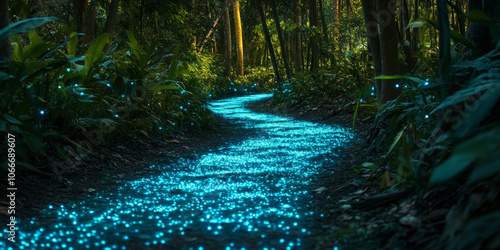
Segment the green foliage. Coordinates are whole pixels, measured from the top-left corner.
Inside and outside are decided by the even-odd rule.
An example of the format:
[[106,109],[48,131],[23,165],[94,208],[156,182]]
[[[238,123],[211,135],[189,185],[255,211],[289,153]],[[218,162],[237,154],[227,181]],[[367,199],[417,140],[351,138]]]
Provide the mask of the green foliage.
[[12,36],[13,60],[8,67],[7,73],[1,74],[0,87],[4,90],[0,94],[0,132],[17,133],[20,146],[19,161],[26,163],[38,159],[55,157],[50,152],[57,151],[60,157],[67,155],[67,145],[71,145],[82,156],[88,154],[93,147],[104,143],[118,133],[133,136],[147,136],[180,130],[189,127],[212,127],[211,113],[207,108],[208,95],[199,81],[191,81],[184,76],[187,71],[176,58],[164,62],[172,55],[159,56],[156,42],[144,48],[140,46],[132,33],[128,31],[129,49],[116,50],[116,46],[109,46],[110,34],[103,34],[95,39],[81,57],[77,53],[78,34],[73,33],[64,41],[58,44],[47,42],[34,31],[29,29],[27,39],[17,34]]

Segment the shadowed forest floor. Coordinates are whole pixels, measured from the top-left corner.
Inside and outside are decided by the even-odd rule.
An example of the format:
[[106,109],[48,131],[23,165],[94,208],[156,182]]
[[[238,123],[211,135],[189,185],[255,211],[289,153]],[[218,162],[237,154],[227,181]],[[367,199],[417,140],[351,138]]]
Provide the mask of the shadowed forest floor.
[[[334,151],[338,156],[324,164],[321,172],[309,186],[307,192],[314,195],[310,205],[318,215],[310,226],[311,233],[310,240],[315,249],[331,249],[338,246],[342,249],[368,249],[393,248],[397,246],[416,247],[418,242],[409,242],[408,238],[418,225],[411,218],[416,215],[415,200],[407,191],[390,190],[383,194],[369,175],[355,172],[352,167],[368,161],[372,156],[368,150],[370,143],[361,139],[368,133],[369,124],[357,124],[356,133],[361,140],[356,140],[346,148]],[[19,193],[19,213],[24,217],[38,216],[41,210],[49,205],[56,206],[80,200],[95,192],[100,192],[117,187],[117,181],[136,180],[140,178],[162,174],[159,169],[143,167],[153,164],[163,165],[183,159],[193,157],[197,153],[203,153],[229,142],[233,144],[251,137],[255,131],[216,116],[216,131],[191,132],[173,137],[165,143],[151,138],[133,141],[122,141],[115,144],[110,144],[82,159],[77,157],[68,162],[67,173],[62,173],[60,177],[27,175],[18,186],[22,188]],[[320,103],[302,105],[300,110],[288,107],[274,108],[270,99],[265,99],[246,106],[252,111],[290,117],[301,120],[330,125],[352,126],[351,113],[335,111],[334,107],[325,106]],[[71,172],[71,166],[85,165],[84,172]],[[181,248],[186,245],[179,244],[172,249]]]

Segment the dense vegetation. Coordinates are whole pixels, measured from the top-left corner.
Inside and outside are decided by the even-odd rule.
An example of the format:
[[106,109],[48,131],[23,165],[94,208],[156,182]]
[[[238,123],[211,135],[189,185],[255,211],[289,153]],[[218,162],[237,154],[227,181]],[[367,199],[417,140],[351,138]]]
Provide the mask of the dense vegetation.
[[[164,136],[188,129],[211,129],[214,120],[206,104],[210,99],[273,91],[275,106],[298,106],[310,103],[331,103],[353,114],[353,129],[360,122],[372,122],[372,128],[366,133],[374,158],[356,167],[356,171],[377,172],[380,188],[426,188],[430,185],[457,183],[465,190],[497,190],[500,167],[499,83],[500,77],[500,38],[499,7],[494,0],[443,1],[423,0],[310,0],[306,1],[226,0],[217,1],[103,0],[27,1],[2,1],[0,77],[0,130],[4,138],[8,132],[18,134],[19,164],[37,172],[36,161],[65,159],[66,155],[76,153],[82,155],[111,138]],[[479,213],[454,211],[471,225],[460,233],[472,231],[474,224],[499,213],[498,203],[482,197],[483,210]],[[485,241],[492,240],[493,235],[483,235]],[[489,247],[498,247],[498,237]],[[460,229],[454,228],[450,231],[453,237]],[[499,229],[498,220],[490,227]],[[474,193],[465,193],[464,197],[471,197]],[[4,142],[0,151],[7,150]]]

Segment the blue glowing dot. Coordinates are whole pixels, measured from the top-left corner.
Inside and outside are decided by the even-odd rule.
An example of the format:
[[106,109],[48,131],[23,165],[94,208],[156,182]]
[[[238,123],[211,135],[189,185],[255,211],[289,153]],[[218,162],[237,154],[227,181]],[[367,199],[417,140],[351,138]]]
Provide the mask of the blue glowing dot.
[[363,102],[363,99],[360,99],[360,102]]
[[116,115],[114,116],[118,118],[119,117],[118,114],[114,114]]
[[374,85],[373,87],[372,85],[371,90],[374,91],[375,89]]
[[406,88],[408,88],[408,85],[403,86]]
[[72,70],[69,68],[66,69],[68,73],[69,72]]
[[371,95],[374,96],[374,93],[372,91]]
[[429,115],[426,114],[425,117],[427,120],[429,117]]
[[395,87],[398,88],[401,86],[398,84],[396,84]]
[[106,86],[111,87],[110,83],[107,83]]
[[125,95],[122,95],[122,99],[124,96]]
[[74,86],[76,87],[80,85],[76,84]]
[[59,86],[57,87],[60,89],[63,87]]
[[285,240],[284,239],[280,239],[280,243],[283,243]]
[[43,115],[45,114],[45,111],[44,110],[40,110],[40,114]]
[[159,130],[162,130],[162,127],[159,127]]
[[135,83],[136,82],[131,82],[131,85],[134,85]]
[[424,84],[426,86],[430,85],[428,84],[430,83],[426,81]]

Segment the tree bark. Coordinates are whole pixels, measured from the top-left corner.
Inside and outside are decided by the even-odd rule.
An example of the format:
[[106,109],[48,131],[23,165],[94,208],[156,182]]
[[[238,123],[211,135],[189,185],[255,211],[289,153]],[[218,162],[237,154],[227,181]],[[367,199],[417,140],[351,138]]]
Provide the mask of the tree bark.
[[[5,37],[0,40],[0,72],[5,70],[6,64],[11,60],[12,50],[10,41],[9,37]],[[0,20],[0,30],[1,30],[6,27],[9,26],[9,1],[7,0],[0,0],[0,11],[1,15]]]
[[[319,51],[318,38],[317,34],[314,34],[311,39],[311,65],[310,69],[311,71],[315,71],[319,69]],[[309,4],[310,24],[313,28],[317,28],[319,25],[318,19],[317,2],[316,0],[309,0]]]
[[[395,19],[395,14],[396,8],[390,5],[392,0],[379,0],[378,5],[378,12],[377,10],[380,33],[380,47],[382,67],[382,74],[390,76],[399,75],[398,44],[397,27]],[[382,79],[382,85],[381,96],[377,99],[380,104],[385,103],[398,97],[401,92],[401,86],[397,87],[398,79]]]
[[83,21],[84,13],[86,5],[86,1],[84,0],[73,0],[74,8],[74,14],[73,12],[74,17],[77,27],[77,33],[80,33],[84,32],[83,27]]
[[[465,38],[473,43],[481,50],[486,53],[494,49],[495,45],[491,36],[490,30],[487,26],[471,21],[468,26],[466,31]],[[495,20],[499,13],[497,13],[496,9],[498,6],[497,0],[469,0],[468,11],[475,9],[481,11],[486,14],[491,18]],[[467,52],[463,59],[473,59],[480,55],[471,55],[471,52]]]
[[[382,64],[380,50],[380,42],[379,29],[376,16],[371,13],[376,13],[376,4],[374,0],[361,0],[364,16],[367,33],[368,43],[369,50],[372,56],[374,68],[374,75],[378,76],[382,75]],[[382,84],[382,80],[377,78],[375,88],[376,97],[378,98],[381,96]]]
[[244,74],[244,54],[243,47],[242,28],[240,15],[240,11],[239,0],[233,0],[234,18],[236,41],[236,52],[237,56],[236,67],[236,72],[239,76],[243,76]]
[[229,10],[229,6],[228,0],[224,0],[223,2],[223,6],[224,28],[224,54],[225,58],[224,67],[224,73],[225,77],[230,75],[231,67],[231,32]]
[[257,5],[257,9],[259,13],[261,21],[263,27],[263,31],[265,36],[266,44],[268,48],[270,55],[277,83],[278,89],[282,90],[281,82],[282,83],[275,55],[271,40],[270,34],[267,25],[261,1],[259,0],[258,0]]
[[286,49],[280,24],[280,21],[275,1],[271,1],[272,6],[272,10],[276,26],[282,54],[284,64],[288,80],[289,79],[293,78],[292,77],[291,71],[289,65],[287,54],[287,50]]
[[294,0],[294,21],[297,26],[297,28],[293,31],[293,35],[294,57],[294,62],[295,72],[299,72],[302,71],[303,59],[302,45],[300,32],[298,27],[301,26],[301,10],[300,8],[301,0]]
[[105,25],[103,29],[103,33],[108,33],[112,34],[114,31],[114,26],[116,18],[118,13],[119,5],[119,0],[111,0],[111,2],[107,13],[107,17]]

